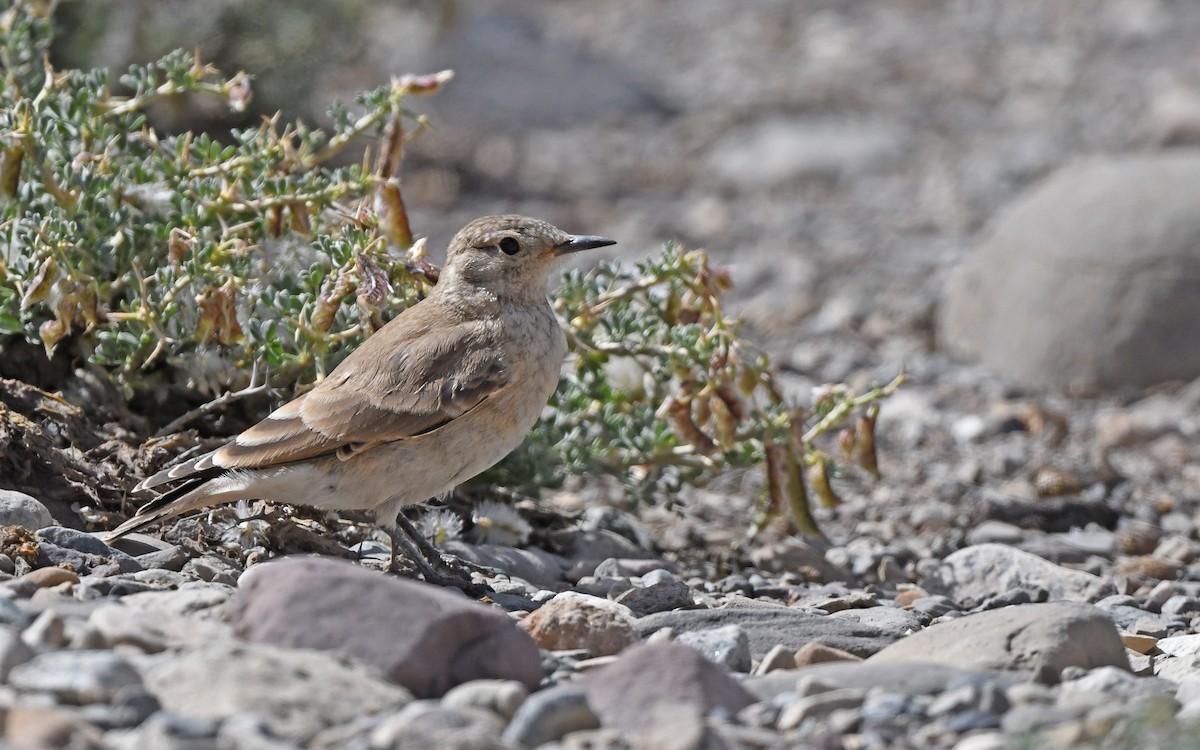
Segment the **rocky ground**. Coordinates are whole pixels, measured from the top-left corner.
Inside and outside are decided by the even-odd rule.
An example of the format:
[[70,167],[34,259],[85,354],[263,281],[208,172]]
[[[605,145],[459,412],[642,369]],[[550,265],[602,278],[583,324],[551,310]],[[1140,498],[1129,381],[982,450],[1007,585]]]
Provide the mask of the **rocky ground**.
[[[881,382],[905,366],[911,380],[885,404],[879,427],[881,482],[850,475],[837,480],[846,503],[820,517],[830,542],[803,542],[774,529],[746,544],[756,478],[736,475],[684,497],[679,509],[625,507],[603,488],[585,487],[520,504],[525,515],[566,519],[522,550],[457,540],[445,550],[481,566],[473,577],[492,591],[478,600],[380,573],[387,551],[373,540],[299,516],[275,527],[297,530],[280,541],[244,508],[203,515],[162,536],[137,536],[113,548],[68,527],[82,524],[61,497],[0,496],[0,526],[9,527],[0,560],[0,698],[12,747],[219,748],[818,748],[1193,747],[1200,706],[1200,383],[1129,387],[1070,397],[1024,388],[951,358],[938,344],[938,306],[951,269],[991,237],[991,221],[1038,180],[1085,155],[1157,152],[1169,161],[1200,137],[1200,70],[1193,55],[1200,5],[1160,0],[836,3],[832,2],[530,2],[474,5],[433,37],[426,12],[380,4],[362,21],[363,61],[344,76],[360,87],[384,72],[455,66],[459,78],[431,108],[440,122],[409,161],[408,200],[435,248],[469,217],[508,209],[544,216],[569,229],[613,235],[635,256],[672,237],[707,248],[732,267],[748,329],[775,356],[795,394],[827,381]],[[1129,216],[1118,185],[1078,218]],[[320,559],[292,555],[260,565],[276,549],[325,551]],[[1062,320],[1047,314],[1032,323],[1053,330]],[[356,545],[358,562],[335,554]],[[326,79],[313,98],[339,87]],[[1105,358],[1104,336],[1090,350]]]

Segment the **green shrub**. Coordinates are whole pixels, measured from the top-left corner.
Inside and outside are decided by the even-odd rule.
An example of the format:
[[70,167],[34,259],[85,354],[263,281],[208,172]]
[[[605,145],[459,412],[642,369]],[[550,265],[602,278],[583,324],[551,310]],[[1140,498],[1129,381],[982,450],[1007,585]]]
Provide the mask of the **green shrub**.
[[[107,71],[55,70],[46,59],[53,32],[52,4],[16,1],[0,14],[0,243],[0,335],[21,336],[51,351],[62,346],[108,372],[129,396],[162,380],[163,373],[179,374],[204,393],[244,385],[253,370],[286,393],[325,375],[345,353],[398,311],[418,300],[438,274],[409,228],[399,181],[401,154],[425,121],[408,107],[412,97],[437,92],[451,74],[401,78],[357,97],[355,110],[335,105],[328,132],[277,117],[222,139],[204,134],[161,135],[149,124],[148,108],[179,96],[216,96],[237,110],[248,102],[251,79],[244,73],[226,79],[193,55],[177,52],[111,81]],[[605,264],[590,272],[569,274],[554,303],[567,324],[574,354],[545,418],[524,447],[485,479],[528,491],[559,485],[566,476],[619,476],[635,497],[660,498],[732,466],[766,465],[769,515],[787,508],[805,533],[820,533],[808,512],[805,475],[823,503],[837,503],[828,479],[834,467],[827,453],[812,448],[816,436],[851,423],[838,439],[847,458],[873,471],[875,403],[898,385],[898,381],[860,396],[841,386],[828,387],[806,423],[806,412],[787,402],[775,384],[768,360],[739,336],[737,324],[720,307],[729,279],[701,252],[668,245],[660,256],[635,267]],[[362,139],[372,142],[361,164],[333,168],[332,158]]]

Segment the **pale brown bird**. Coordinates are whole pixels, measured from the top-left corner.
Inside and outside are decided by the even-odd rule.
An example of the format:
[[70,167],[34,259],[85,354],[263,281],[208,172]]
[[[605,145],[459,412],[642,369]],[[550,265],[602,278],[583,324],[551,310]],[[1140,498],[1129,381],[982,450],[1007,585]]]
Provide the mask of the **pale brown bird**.
[[541,220],[513,215],[478,218],[459,231],[451,241],[439,281],[426,298],[397,316],[363,343],[313,389],[280,407],[219,449],[163,470],[140,483],[135,492],[177,483],[112,532],[112,539],[158,521],[204,507],[252,498],[330,510],[370,509],[395,543],[403,545],[428,579],[435,574],[393,525],[415,534],[400,510],[442,494],[497,463],[520,444],[538,418],[556,386],[567,348],[565,336],[546,298],[549,275],[565,254],[616,243],[604,237],[570,235]]

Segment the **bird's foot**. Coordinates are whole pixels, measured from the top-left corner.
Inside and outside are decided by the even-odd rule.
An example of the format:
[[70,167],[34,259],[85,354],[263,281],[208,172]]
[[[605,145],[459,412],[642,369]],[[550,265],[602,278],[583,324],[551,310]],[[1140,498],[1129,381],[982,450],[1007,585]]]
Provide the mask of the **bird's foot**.
[[[398,522],[399,528],[383,527],[393,543],[389,571],[403,573],[399,565],[398,548],[402,548],[406,556],[410,559],[423,580],[433,585],[457,588],[473,598],[494,593],[488,585],[472,581],[471,571],[484,573],[490,569],[468,563],[455,557],[441,554],[400,515]],[[444,568],[445,572],[439,571],[436,566]]]

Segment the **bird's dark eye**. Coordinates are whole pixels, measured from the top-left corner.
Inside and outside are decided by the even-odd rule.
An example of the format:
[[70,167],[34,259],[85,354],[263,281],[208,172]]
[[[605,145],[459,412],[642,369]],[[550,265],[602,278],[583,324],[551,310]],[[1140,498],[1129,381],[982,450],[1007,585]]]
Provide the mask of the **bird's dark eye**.
[[506,254],[511,256],[517,254],[520,249],[520,243],[513,237],[509,236],[501,239],[498,244],[499,249]]

